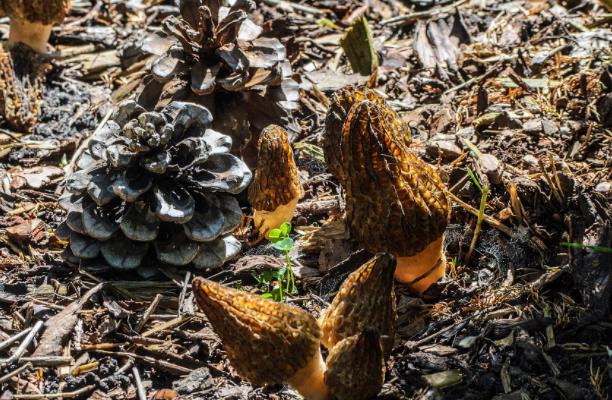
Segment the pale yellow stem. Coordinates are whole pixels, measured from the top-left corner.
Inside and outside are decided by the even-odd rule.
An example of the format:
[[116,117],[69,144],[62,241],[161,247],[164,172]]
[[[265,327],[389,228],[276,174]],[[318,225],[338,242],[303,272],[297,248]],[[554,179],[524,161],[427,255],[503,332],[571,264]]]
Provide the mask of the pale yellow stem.
[[444,277],[446,270],[446,259],[443,252],[444,234],[440,238],[430,244],[421,252],[409,257],[397,257],[397,264],[395,273],[395,277],[399,282],[407,284],[416,293],[421,294],[427,290],[432,284]]
[[303,396],[305,400],[331,400],[331,395],[327,386],[324,380],[324,375],[326,368],[319,348],[315,354],[311,359],[306,366],[298,371],[289,379],[288,383],[294,388]]
[[47,45],[52,29],[52,25],[46,25],[36,22],[32,22],[11,18],[10,23],[10,29],[8,42],[11,44],[23,43],[29,46],[35,51],[39,53],[45,53],[47,50]]
[[278,206],[275,210],[271,211],[258,210],[254,209],[253,215],[254,225],[261,235],[265,235],[267,239],[270,230],[280,227],[283,222],[290,222],[295,211],[299,198],[297,197],[287,204]]

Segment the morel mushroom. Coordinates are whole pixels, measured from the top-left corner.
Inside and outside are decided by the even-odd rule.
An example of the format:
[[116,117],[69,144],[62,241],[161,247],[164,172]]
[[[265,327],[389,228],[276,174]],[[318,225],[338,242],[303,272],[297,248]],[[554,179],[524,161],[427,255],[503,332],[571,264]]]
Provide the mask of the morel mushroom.
[[331,349],[326,361],[325,382],[336,400],[365,400],[373,398],[379,393],[384,382],[385,366],[380,338],[377,330],[368,326],[359,334],[348,337],[340,341]]
[[0,47],[0,114],[12,129],[28,133],[38,120],[44,96],[44,89],[46,68],[42,59],[27,46],[18,45],[9,50]]
[[324,311],[319,320],[322,332],[322,342],[328,349],[332,349],[341,341],[349,337],[360,334],[366,327],[371,327],[381,334],[385,356],[389,355],[393,344],[395,329],[395,323],[397,318],[394,285],[395,257],[382,253],[377,255],[347,277],[329,307]]
[[299,199],[303,196],[303,189],[299,179],[298,172],[286,131],[281,127],[274,125],[270,125],[263,130],[258,143],[258,166],[255,172],[254,178],[249,190],[249,200],[253,208],[253,216],[255,228],[262,234],[267,235],[271,229],[279,227],[283,222],[291,220]]
[[393,131],[408,145],[410,142],[410,129],[401,119],[394,110],[387,105],[384,99],[374,90],[364,87],[356,88],[350,85],[337,91],[332,95],[330,107],[327,113],[325,121],[325,130],[323,144],[325,159],[331,173],[342,183],[344,179],[343,170],[342,152],[340,147],[343,135],[343,126],[349,111],[354,105],[367,100],[378,106],[384,117],[390,125],[393,125]]
[[70,0],[1,0],[0,6],[10,18],[10,29],[8,43],[13,44],[22,43],[27,45],[35,51],[39,53],[45,53],[47,48],[47,43],[50,36],[53,25],[62,22],[70,9]]
[[352,103],[342,126],[342,136],[340,141],[342,173],[341,181],[346,191],[346,215],[352,236],[371,252],[385,251],[397,256],[396,280],[408,284],[416,293],[422,293],[433,283],[443,277],[446,267],[443,251],[443,236],[450,217],[450,203],[443,184],[435,170],[421,160],[409,150],[407,141],[399,129],[402,125],[377,102],[365,99]]
[[93,259],[101,255],[111,267],[122,269],[134,269],[141,265],[146,255],[153,252],[161,263],[179,266],[190,264],[197,268],[215,268],[239,253],[240,243],[229,233],[241,223],[241,209],[234,195],[245,189],[251,180],[252,173],[241,160],[230,154],[231,138],[211,129],[212,117],[210,112],[200,105],[182,102],[172,102],[159,112],[148,112],[133,101],[126,101],[119,105],[108,121],[91,138],[88,148],[78,160],[79,170],[67,178],[66,191],[59,202],[68,212],[65,225],[58,230],[69,238],[71,253],[81,259]]
[[322,359],[319,342],[321,333],[315,319],[305,311],[299,308],[265,299],[256,295],[225,287],[219,284],[197,277],[193,282],[193,289],[197,302],[206,315],[214,330],[219,336],[224,346],[231,364],[241,376],[258,385],[288,383],[301,393],[307,400],[327,400],[330,396],[324,381],[325,366]]
[[298,95],[297,84],[291,77],[291,68],[286,56],[286,49],[277,38],[259,37],[263,30],[246,17],[255,7],[253,0],[236,0],[231,7],[224,7],[221,0],[178,0],[180,15],[168,17],[164,22],[164,30],[149,37],[143,42],[143,50],[158,57],[152,64],[151,77],[143,88],[141,98],[142,104],[170,98],[174,100],[192,100],[204,105],[210,109],[215,117],[214,128],[232,134],[236,141],[234,150],[239,150],[252,134],[257,144],[257,136],[264,127],[272,123],[286,124],[288,120],[288,111],[295,108]]

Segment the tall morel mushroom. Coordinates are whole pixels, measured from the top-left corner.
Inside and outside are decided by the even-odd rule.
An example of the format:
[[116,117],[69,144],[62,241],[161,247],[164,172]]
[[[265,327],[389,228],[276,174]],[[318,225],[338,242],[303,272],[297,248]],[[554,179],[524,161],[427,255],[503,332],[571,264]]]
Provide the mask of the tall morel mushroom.
[[241,160],[230,154],[231,138],[211,129],[212,116],[206,108],[192,103],[172,102],[159,112],[148,112],[133,101],[126,101],[119,105],[108,121],[91,137],[88,148],[78,160],[79,170],[67,178],[66,191],[59,202],[68,212],[66,221],[58,228],[58,235],[68,239],[72,254],[81,259],[93,259],[101,255],[111,267],[122,269],[138,268],[149,253],[162,263],[179,266],[190,264],[197,268],[215,268],[240,252],[240,243],[229,233],[241,223],[242,212],[234,195],[245,189],[251,180],[252,173]]
[[[446,264],[443,250],[444,232],[450,217],[450,203],[443,184],[435,170],[410,151],[406,138],[399,130],[402,126],[383,103],[353,96],[356,102],[344,106],[332,105],[330,112],[339,108],[348,110],[342,125],[342,135],[339,141],[341,172],[341,181],[346,191],[346,217],[352,236],[371,252],[389,252],[397,257],[396,279],[409,285],[414,291],[421,293],[444,275]],[[331,140],[338,133],[326,130],[326,140]],[[333,157],[332,152],[337,146],[327,146],[328,158]],[[345,98],[341,94],[336,98]]]
[[388,254],[380,253],[348,276],[335,296],[331,304],[322,314],[319,320],[322,332],[322,342],[326,348],[331,349],[344,339],[359,334],[367,327],[374,329],[379,333],[383,342],[384,351],[386,356],[390,355],[395,333],[395,325],[397,317],[394,284],[395,258]]
[[71,0],[0,0],[0,7],[10,19],[9,44],[13,44],[22,43],[27,45],[35,51],[39,53],[45,53],[53,25],[61,23],[70,10]]
[[238,0],[230,7],[225,7],[222,0],[178,0],[180,15],[168,17],[164,22],[164,30],[149,37],[143,42],[143,51],[159,56],[152,64],[151,75],[144,86],[140,98],[141,104],[154,105],[158,100],[163,103],[170,99],[196,101],[210,109],[215,117],[214,127],[233,136],[236,140],[235,152],[246,143],[251,135],[255,139],[253,145],[257,143],[257,136],[264,127],[272,123],[287,123],[289,110],[295,108],[298,94],[297,84],[291,77],[291,68],[286,56],[286,49],[277,38],[260,37],[262,29],[246,18],[255,6],[253,0]]
[[330,395],[324,380],[325,367],[320,350],[320,330],[315,319],[305,311],[299,308],[265,299],[256,295],[225,287],[217,283],[196,277],[193,282],[193,290],[199,306],[206,314],[215,332],[219,335],[231,363],[241,376],[258,385],[288,383],[301,393],[308,400],[328,400]]
[[258,143],[258,165],[255,171],[253,182],[249,189],[249,200],[253,209],[254,224],[260,233],[265,235],[272,229],[279,227],[283,222],[291,220],[299,199],[303,196],[303,189],[299,179],[298,172],[286,131],[281,127],[274,125],[270,125],[263,130]]

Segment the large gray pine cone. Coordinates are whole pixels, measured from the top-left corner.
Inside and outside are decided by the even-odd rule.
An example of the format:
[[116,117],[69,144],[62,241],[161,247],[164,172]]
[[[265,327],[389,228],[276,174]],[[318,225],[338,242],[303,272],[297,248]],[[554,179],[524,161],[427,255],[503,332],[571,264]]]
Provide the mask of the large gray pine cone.
[[166,264],[181,266],[190,264],[197,268],[215,268],[240,252],[240,242],[229,233],[240,224],[242,213],[235,195],[246,188],[253,176],[245,163],[230,153],[231,138],[212,129],[212,114],[203,106],[185,102],[172,102],[159,112],[147,111],[132,100],[121,103],[111,117],[91,138],[88,148],[78,160],[78,170],[67,179],[65,192],[60,199],[60,204],[67,212],[67,219],[57,230],[58,236],[69,240],[71,254],[81,259],[94,259],[102,256],[110,266],[120,269],[137,269],[148,255]]

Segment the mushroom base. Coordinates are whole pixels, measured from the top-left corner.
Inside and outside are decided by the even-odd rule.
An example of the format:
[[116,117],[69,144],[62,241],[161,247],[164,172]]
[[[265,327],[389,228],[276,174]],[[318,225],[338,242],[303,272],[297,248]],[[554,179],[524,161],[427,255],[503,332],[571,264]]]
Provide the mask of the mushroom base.
[[395,278],[400,282],[408,285],[412,291],[420,295],[424,292],[434,283],[444,277],[446,270],[446,259],[443,252],[444,234],[440,238],[430,244],[421,252],[409,257],[397,257],[397,264],[395,272]]
[[259,233],[267,238],[269,237],[269,232],[273,229],[280,227],[285,222],[291,221],[297,205],[299,198],[297,198],[284,205],[278,206],[275,210],[271,211],[258,210],[254,209],[253,216],[254,224]]
[[324,380],[324,375],[326,368],[319,347],[314,355],[305,367],[297,371],[288,381],[289,385],[296,389],[304,398],[306,400],[329,400],[331,397],[329,390]]
[[10,30],[8,42],[10,44],[24,43],[38,53],[45,53],[47,49],[47,45],[52,29],[52,25],[44,25],[40,23],[14,19],[13,17],[10,21]]

